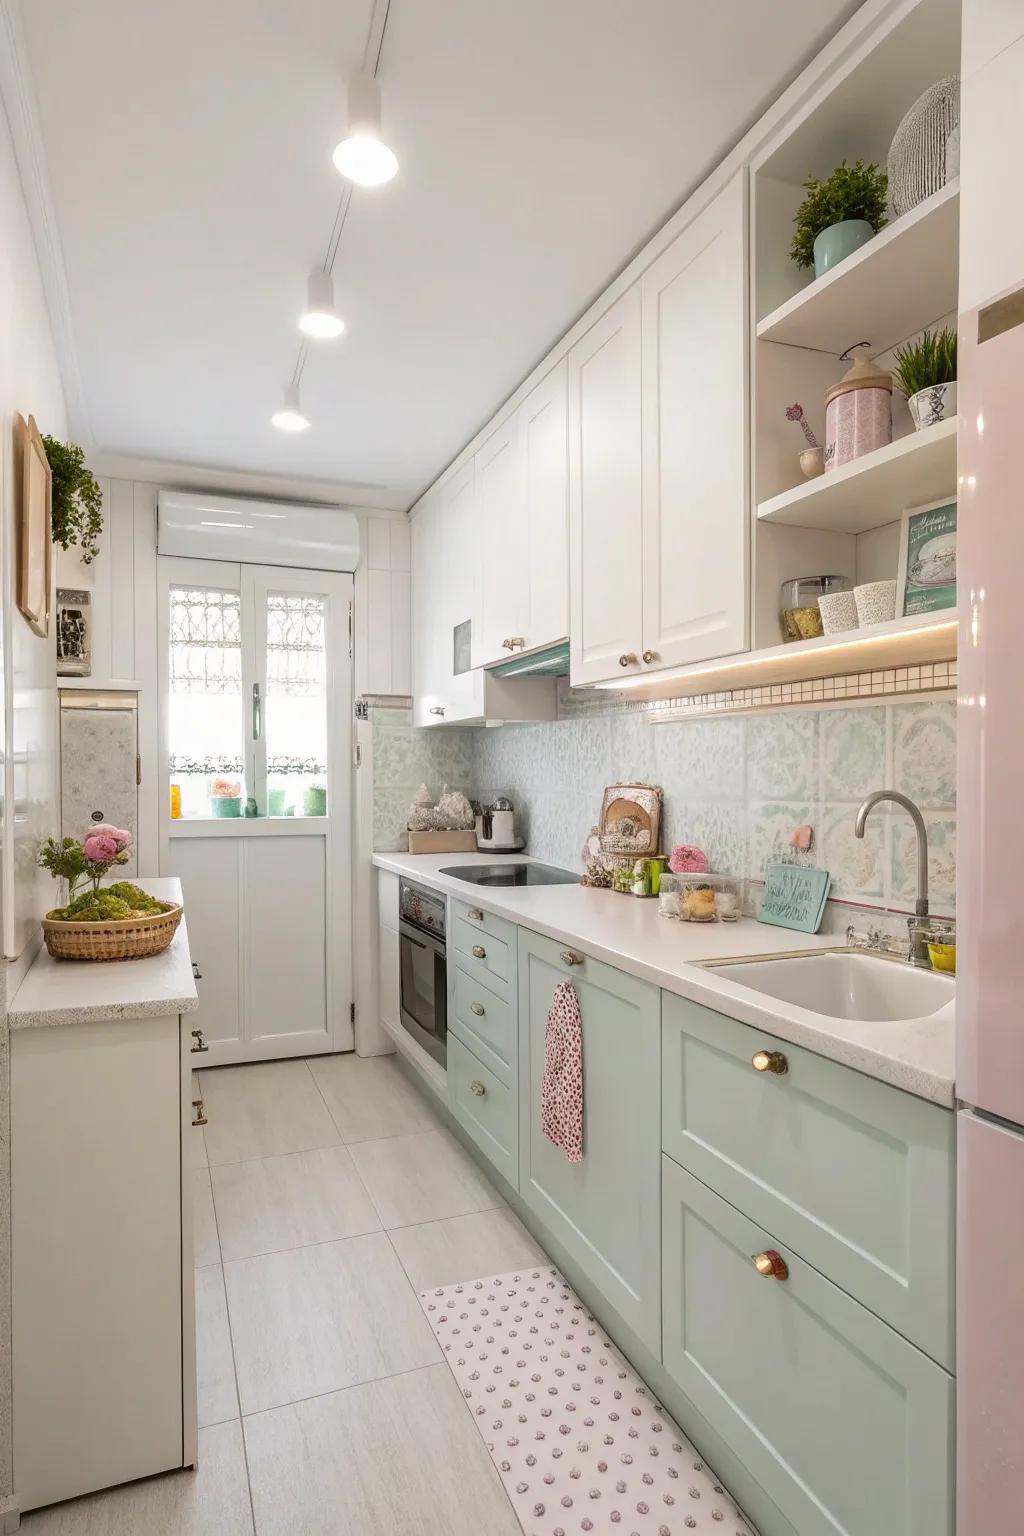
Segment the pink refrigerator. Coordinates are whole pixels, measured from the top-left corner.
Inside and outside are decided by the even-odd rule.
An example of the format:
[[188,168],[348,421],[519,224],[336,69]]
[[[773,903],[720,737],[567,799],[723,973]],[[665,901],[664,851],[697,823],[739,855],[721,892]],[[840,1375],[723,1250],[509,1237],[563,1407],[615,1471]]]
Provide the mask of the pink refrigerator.
[[959,346],[960,429],[958,546],[959,634],[958,828],[958,1010],[957,1094],[962,1106],[958,1119],[958,1534],[975,1536],[1024,1531],[1024,337],[1024,287],[1019,292],[961,315]]

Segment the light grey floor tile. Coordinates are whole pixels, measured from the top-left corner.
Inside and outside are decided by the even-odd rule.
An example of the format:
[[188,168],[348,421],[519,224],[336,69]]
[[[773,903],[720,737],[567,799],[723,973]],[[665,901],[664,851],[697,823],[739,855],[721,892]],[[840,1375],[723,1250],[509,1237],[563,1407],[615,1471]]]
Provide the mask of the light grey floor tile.
[[399,1067],[393,1055],[362,1059],[352,1054],[322,1057],[310,1063],[310,1068],[331,1112],[342,1140],[348,1143],[375,1139],[438,1127],[443,1124],[441,1117]]
[[199,1465],[196,1471],[179,1471],[59,1505],[23,1517],[22,1528],[32,1536],[157,1536],[157,1532],[175,1536],[252,1536],[253,1528],[240,1421],[236,1420],[199,1431]]
[[414,1293],[385,1234],[374,1234],[231,1262],[224,1266],[242,1411],[246,1414],[432,1363],[441,1354]]
[[201,1072],[202,1093],[208,1123],[204,1131],[210,1166],[336,1144],[341,1140],[307,1067],[302,1060],[225,1067]]
[[223,1257],[228,1260],[344,1238],[381,1229],[381,1222],[345,1147],[339,1145],[270,1158],[215,1166],[211,1171]]
[[416,1224],[498,1207],[505,1203],[448,1131],[433,1131],[354,1144],[349,1148],[357,1168],[387,1228]]
[[217,1265],[195,1271],[196,1299],[198,1417],[199,1426],[207,1426],[238,1417],[239,1412],[231,1341],[221,1265]]
[[254,1505],[260,1536],[416,1536],[519,1536],[522,1532],[470,1414],[446,1365],[436,1366],[259,1414],[244,1421]]
[[221,1256],[208,1167],[193,1169],[193,1207],[194,1263],[197,1268],[220,1263]]
[[546,1254],[510,1209],[506,1207],[394,1230],[390,1238],[416,1291],[475,1279],[496,1276],[521,1267],[531,1267],[547,1262]]

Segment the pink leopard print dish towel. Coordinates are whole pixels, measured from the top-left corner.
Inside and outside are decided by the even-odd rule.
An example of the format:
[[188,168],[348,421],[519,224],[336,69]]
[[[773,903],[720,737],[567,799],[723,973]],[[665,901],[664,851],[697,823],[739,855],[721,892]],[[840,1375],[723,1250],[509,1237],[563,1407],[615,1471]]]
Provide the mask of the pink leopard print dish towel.
[[570,982],[561,982],[556,986],[546,1025],[544,1069],[541,1088],[541,1130],[551,1143],[564,1151],[571,1162],[581,1162],[583,1157],[583,1101],[582,1022],[577,996]]

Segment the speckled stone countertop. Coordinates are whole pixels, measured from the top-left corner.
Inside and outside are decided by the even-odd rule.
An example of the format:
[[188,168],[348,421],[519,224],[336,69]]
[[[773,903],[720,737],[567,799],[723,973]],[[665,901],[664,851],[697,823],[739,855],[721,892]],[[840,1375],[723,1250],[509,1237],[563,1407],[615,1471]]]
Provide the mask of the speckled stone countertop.
[[493,855],[469,854],[423,855],[382,852],[373,855],[376,867],[407,877],[568,945],[674,993],[945,1107],[954,1104],[955,988],[950,982],[950,1001],[934,1014],[918,1019],[892,1021],[832,1019],[729,980],[729,969],[706,969],[709,962],[839,948],[843,942],[834,935],[809,935],[766,925],[749,918],[714,924],[668,922],[658,917],[657,904],[571,884],[547,886],[483,887],[443,874],[445,866],[500,862]]
[[[184,916],[169,948],[157,956],[131,961],[71,961],[54,959],[42,948],[9,1006],[10,1030],[76,1024],[111,1018],[143,1018],[195,1011],[199,1003],[192,967]],[[182,902],[181,881],[171,878],[148,878],[134,882],[159,900]]]

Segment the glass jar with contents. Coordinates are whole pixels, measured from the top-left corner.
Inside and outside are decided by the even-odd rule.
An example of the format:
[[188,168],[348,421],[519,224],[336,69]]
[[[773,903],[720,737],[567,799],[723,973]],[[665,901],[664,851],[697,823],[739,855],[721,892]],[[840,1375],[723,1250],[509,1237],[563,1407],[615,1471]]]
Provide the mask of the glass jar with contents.
[[818,600],[822,595],[851,591],[853,585],[849,578],[838,574],[790,579],[782,583],[780,590],[780,622],[783,639],[787,642],[800,641],[818,637],[824,634]]

